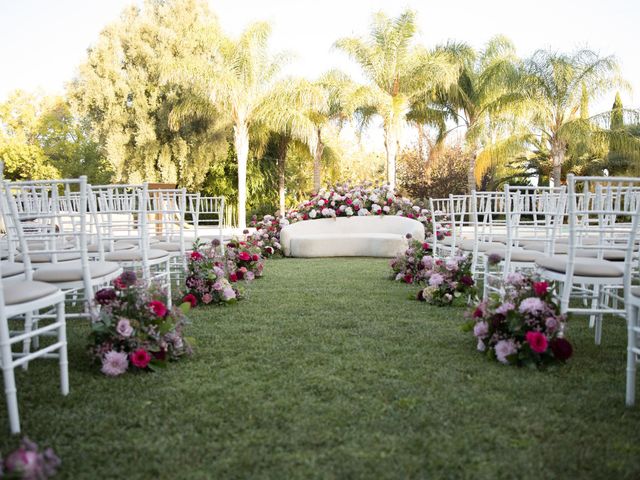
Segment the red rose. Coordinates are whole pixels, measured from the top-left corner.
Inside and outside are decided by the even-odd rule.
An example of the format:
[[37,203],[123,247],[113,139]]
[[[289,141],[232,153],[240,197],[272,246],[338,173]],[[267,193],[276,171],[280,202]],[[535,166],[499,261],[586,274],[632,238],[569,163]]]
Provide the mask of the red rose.
[[248,252],[244,251],[242,251],[238,254],[238,258],[242,261],[247,261],[251,260],[251,256]]
[[232,282],[237,282],[238,278],[237,274],[235,273],[231,273],[229,276],[229,280]]
[[470,286],[474,285],[474,281],[472,277],[467,275],[465,275],[460,278],[460,282],[464,285],[466,286]]
[[356,205],[353,207],[355,211],[359,211],[360,209],[361,208],[357,205]]
[[482,308],[481,307],[477,307],[473,313],[473,318],[481,318],[484,316],[484,312]]
[[160,316],[158,317],[163,317],[167,314],[168,310],[166,306],[163,302],[159,301],[151,301],[148,305],[155,315]]
[[183,303],[190,303],[190,304],[192,308],[196,306],[197,304],[197,298],[192,294],[186,294],[183,299]]
[[139,368],[143,369],[147,367],[151,360],[150,355],[145,349],[141,348],[130,354],[130,359],[133,365]]
[[245,275],[245,272],[241,271],[243,270],[239,270],[235,272],[236,278],[239,280],[243,280]]
[[404,275],[403,280],[406,284],[407,283],[411,284],[413,281],[413,276],[409,273],[408,273]]
[[525,339],[529,344],[532,351],[538,353],[542,353],[546,351],[548,346],[548,341],[545,335],[540,332],[530,331],[526,333]]
[[252,260],[256,262],[260,260],[260,256],[257,254],[253,254],[252,256]]
[[196,261],[198,261],[202,259],[203,257],[203,255],[197,251],[193,251],[190,255],[191,260]]
[[547,282],[543,281],[539,282],[533,282],[532,285],[534,291],[536,295],[540,297],[544,295],[548,292],[548,288],[549,286]]
[[429,244],[425,242],[425,243],[422,244],[422,248],[425,250],[429,250],[431,248]]
[[352,200],[349,198],[347,198],[345,202],[347,205],[351,205],[352,204]]

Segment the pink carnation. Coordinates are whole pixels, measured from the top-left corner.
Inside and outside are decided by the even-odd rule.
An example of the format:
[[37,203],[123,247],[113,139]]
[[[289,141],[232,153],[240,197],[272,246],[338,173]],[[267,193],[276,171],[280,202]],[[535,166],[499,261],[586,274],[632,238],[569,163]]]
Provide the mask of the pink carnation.
[[126,353],[115,351],[113,350],[106,353],[103,358],[101,372],[108,376],[116,376],[120,375],[126,371],[128,367],[128,362]]

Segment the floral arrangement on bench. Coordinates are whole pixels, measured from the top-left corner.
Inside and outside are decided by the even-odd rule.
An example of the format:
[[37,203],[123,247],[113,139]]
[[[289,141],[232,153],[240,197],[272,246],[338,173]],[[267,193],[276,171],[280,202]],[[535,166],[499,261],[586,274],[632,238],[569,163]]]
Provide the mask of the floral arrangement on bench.
[[248,239],[249,243],[260,248],[263,256],[282,255],[279,239],[280,230],[287,224],[305,220],[328,218],[373,215],[399,215],[420,221],[424,225],[426,234],[432,230],[430,214],[423,203],[396,195],[387,185],[375,186],[369,183],[364,183],[359,185],[341,184],[322,190],[307,201],[301,203],[298,207],[287,212],[284,218],[279,219],[271,215],[265,215],[261,221],[254,217],[251,225],[256,228],[256,232]]
[[186,322],[185,314],[190,308],[189,302],[170,309],[162,300],[164,293],[154,284],[148,285],[138,281],[134,272],[127,271],[113,281],[113,287],[103,288],[96,293],[95,300],[100,307],[99,312],[92,322],[90,336],[91,342],[90,351],[95,360],[101,363],[101,372],[109,376],[118,376],[129,370],[146,371],[165,366],[168,361],[175,361],[185,355],[191,354],[191,349],[182,332]]
[[553,286],[532,276],[525,276],[520,273],[510,273],[507,278],[504,287],[505,291],[502,299],[496,293],[486,301],[479,303],[470,313],[471,319],[464,329],[472,332],[477,341],[477,349],[504,364],[535,366],[540,367],[555,363],[563,363],[571,357],[573,351],[571,343],[562,336],[563,329],[566,319],[560,312],[559,306],[555,298]]

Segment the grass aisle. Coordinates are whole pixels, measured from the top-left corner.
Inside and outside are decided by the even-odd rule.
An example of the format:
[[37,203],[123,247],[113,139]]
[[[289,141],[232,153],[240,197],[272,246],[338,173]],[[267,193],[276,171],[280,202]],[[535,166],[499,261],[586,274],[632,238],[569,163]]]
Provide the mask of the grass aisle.
[[[249,299],[229,308],[205,308],[194,310],[188,335],[197,337],[196,355],[159,373],[107,379],[88,363],[85,347],[88,328],[76,322],[69,325],[71,393],[67,399],[59,395],[56,363],[37,360],[26,374],[17,374],[23,431],[40,444],[53,446],[64,461],[60,478],[275,478],[637,478],[640,474],[640,408],[624,408],[625,325],[618,319],[605,323],[603,345],[597,348],[583,318],[571,323],[568,337],[574,342],[575,356],[567,366],[542,373],[493,364],[475,352],[471,336],[460,332],[463,309],[431,307],[406,299],[416,289],[386,280],[388,261],[369,259],[270,260],[265,269],[266,277],[253,283]],[[0,423],[2,452],[17,443],[9,437],[5,412]]]

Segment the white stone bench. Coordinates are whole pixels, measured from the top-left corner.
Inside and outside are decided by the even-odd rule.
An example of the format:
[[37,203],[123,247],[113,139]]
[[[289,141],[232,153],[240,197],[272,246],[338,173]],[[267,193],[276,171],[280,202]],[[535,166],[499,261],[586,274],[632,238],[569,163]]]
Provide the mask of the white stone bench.
[[409,232],[415,240],[424,241],[424,227],[419,221],[400,216],[383,216],[343,217],[301,221],[285,226],[281,231],[280,240],[285,256],[298,257],[329,257],[352,256],[392,257],[405,250],[408,244],[406,236]]

